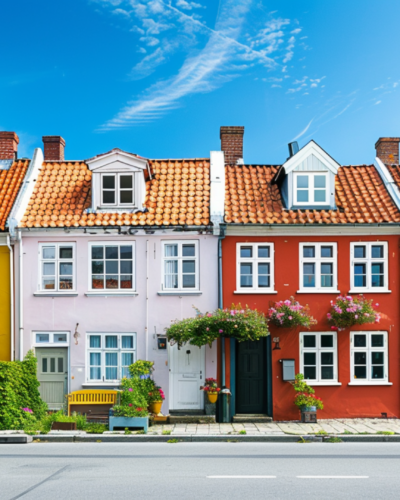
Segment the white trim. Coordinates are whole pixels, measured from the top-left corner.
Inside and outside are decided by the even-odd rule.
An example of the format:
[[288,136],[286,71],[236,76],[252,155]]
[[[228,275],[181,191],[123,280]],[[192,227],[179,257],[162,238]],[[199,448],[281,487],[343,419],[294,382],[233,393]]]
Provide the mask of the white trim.
[[[299,289],[300,293],[336,293],[338,284],[337,281],[337,242],[301,242],[299,245]],[[321,287],[321,265],[326,263],[327,264],[332,264],[332,287]],[[304,264],[314,264],[315,287],[306,287],[303,285],[304,271]],[[321,257],[321,247],[332,247],[332,257]],[[304,247],[314,247],[315,257],[304,257]]]
[[339,294],[341,293],[340,290],[330,290],[332,289],[326,290],[321,290],[323,289],[318,290],[314,290],[310,288],[309,290],[305,289],[303,290],[299,290],[295,293],[300,294]]
[[[39,271],[37,292],[42,294],[63,295],[61,294],[77,293],[77,272],[76,243],[68,241],[62,242],[39,242],[38,257],[39,260],[38,265],[38,273]],[[60,282],[61,276],[59,270],[61,263],[72,264],[72,275],[64,275],[67,277],[72,277],[72,288],[62,289],[60,287]],[[54,276],[55,284],[55,289],[49,289],[43,288],[43,281],[46,275],[43,274],[43,266],[46,264],[54,264],[55,272]],[[59,253],[61,248],[72,248],[72,258],[61,258]],[[46,248],[54,248],[55,254],[55,258],[43,258],[43,250]]]
[[[304,206],[308,207],[323,206],[330,206],[330,176],[328,172],[318,171],[297,171],[293,173],[293,206]],[[308,176],[308,188],[297,188],[297,178],[300,176]],[[325,188],[315,188],[315,176],[321,176],[325,177]],[[325,193],[325,202],[315,201],[315,191],[316,189],[320,190],[324,189]],[[306,202],[297,200],[298,190],[303,191],[307,191],[308,195],[308,201]]]
[[313,386],[319,386],[317,387],[324,386],[340,386],[343,384],[340,382],[330,382],[332,383],[326,382],[312,382],[307,380],[308,385]]
[[[304,374],[304,361],[303,354],[308,353],[315,353],[315,365],[305,365],[308,366],[315,366],[317,378],[315,379],[305,379],[309,385],[342,385],[338,383],[338,360],[337,337],[337,332],[329,331],[322,331],[318,332],[312,331],[300,332],[299,335],[300,361],[300,373]],[[333,379],[321,379],[321,368],[323,365],[321,364],[320,355],[323,353],[333,353]],[[303,347],[303,339],[305,335],[315,335],[316,343],[315,347]],[[321,336],[333,336],[333,347],[321,347]],[[330,364],[325,366],[331,366]]]
[[376,157],[374,163],[375,167],[383,180],[388,191],[396,205],[399,210],[400,208],[400,191],[389,170],[386,165],[382,162],[380,158]]
[[[245,293],[249,294],[253,293],[255,294],[259,293],[263,294],[276,293],[274,289],[275,285],[274,272],[274,256],[275,252],[273,243],[266,241],[261,242],[236,242],[236,291],[233,293]],[[269,287],[258,287],[258,272],[256,269],[260,263],[269,265]],[[241,264],[251,264],[252,268],[252,287],[241,287]],[[252,257],[241,257],[240,253],[242,247],[248,247],[252,249]],[[258,253],[259,247],[269,247],[269,257],[258,257]]]
[[353,382],[351,382],[346,385],[351,386],[391,386],[394,384],[390,382],[379,382],[375,383],[371,382],[365,383]]
[[[107,241],[101,240],[99,241],[90,241],[88,244],[88,290],[85,295],[99,295],[136,294],[136,240]],[[97,274],[92,274],[92,246],[103,246],[103,259],[98,259],[103,261],[104,265],[102,274],[98,272],[98,276],[104,276],[103,283],[105,286],[106,274],[106,269],[105,247],[116,246],[120,247],[123,246],[132,246],[132,288],[117,288],[113,289],[101,288],[93,288],[92,283],[92,276]],[[118,280],[123,273],[120,272],[120,264],[121,260],[119,256],[118,259],[114,259],[118,262]],[[125,273],[128,275],[131,273]]]
[[[389,385],[388,347],[388,335],[387,331],[370,331],[363,330],[361,331],[350,331],[350,381],[348,385]],[[371,355],[372,352],[384,352],[384,377],[379,379],[372,379],[371,376],[371,366],[372,368]],[[359,365],[362,366],[366,366],[366,379],[355,380],[354,369],[355,366],[354,361],[354,352],[366,352],[366,365]],[[371,347],[371,335],[383,335],[384,339],[384,343],[383,347]],[[354,335],[366,335],[366,347],[354,347]]]
[[[352,293],[371,293],[388,292],[388,241],[361,241],[359,242],[350,242],[350,281]],[[371,267],[372,263],[383,264],[383,269],[384,283],[383,287],[372,287],[371,282],[371,275],[372,277]],[[366,271],[366,287],[354,287],[354,268],[355,264],[364,264]],[[383,246],[383,258],[372,258],[371,253],[372,246]],[[354,256],[354,248],[357,246],[365,246],[366,252],[366,256],[362,258]]]
[[219,235],[220,233],[219,225],[223,223],[225,196],[225,174],[224,151],[211,151],[210,154],[210,218],[213,225],[213,235]]
[[245,290],[237,290],[232,293],[240,295],[244,294],[246,294],[251,295],[249,294],[260,295],[269,295],[276,294],[279,292],[277,291],[272,290],[270,291],[261,291],[260,289],[252,291],[252,290],[243,291]]
[[[200,257],[199,240],[162,240],[161,243],[161,294],[164,292],[178,292],[179,295],[192,292],[198,292],[200,289]],[[178,288],[167,288],[165,285],[165,262],[174,260],[178,262],[177,270],[178,282]],[[183,287],[183,262],[186,260],[190,261],[195,260],[195,287]],[[165,249],[166,245],[178,245],[178,256],[165,256]],[[182,256],[182,249],[183,245],[194,245],[195,249],[195,256]]]
[[[122,361],[121,357],[122,353],[133,353],[133,362],[136,362],[137,358],[137,336],[136,332],[87,332],[86,337],[86,352],[85,375],[85,383],[92,385],[102,385],[107,384],[114,385],[119,384],[122,378],[121,368],[122,370]],[[118,379],[106,380],[106,353],[118,353],[117,370]],[[90,379],[90,354],[92,353],[100,354],[100,365],[93,365],[100,367],[101,379]],[[117,336],[117,348],[105,347],[105,338],[108,336]],[[133,337],[133,347],[130,349],[122,347],[122,337]],[[90,336],[99,336],[101,339],[101,344],[99,348],[90,347]]]
[[390,290],[384,290],[376,289],[364,290],[360,291],[359,289],[350,289],[348,293],[351,294],[362,294],[362,295],[370,293],[377,294],[389,294],[393,292]]
[[332,173],[336,175],[340,165],[321,148],[318,144],[312,140],[308,143],[295,154],[291,157],[283,164],[286,174],[292,171],[309,156],[312,154],[324,164]]
[[134,291],[130,292],[126,292],[118,291],[114,292],[110,291],[111,292],[103,291],[98,291],[100,292],[93,291],[89,291],[84,293],[85,296],[89,297],[93,297],[97,296],[101,297],[118,296],[135,296],[139,295],[139,293]]
[[[43,330],[34,330],[31,332],[32,338],[31,345],[34,347],[69,347],[70,343],[70,331],[59,331],[49,330],[51,331]],[[41,334],[44,335],[49,335],[49,342],[37,342],[36,336]],[[54,342],[54,335],[62,335],[66,335],[67,340],[64,342]]]
[[[128,208],[132,208],[136,207],[136,203],[135,174],[128,172],[105,172],[101,173],[100,194],[100,206],[102,209],[117,208],[123,209]],[[131,177],[132,181],[132,188],[120,188],[120,180],[121,176],[127,176]],[[121,191],[132,191],[132,203],[121,203]],[[103,191],[109,191],[114,193],[115,201],[114,203],[104,203],[103,198]],[[114,188],[103,188],[103,178],[106,176],[114,178]]]
[[[311,224],[265,224],[242,224],[232,225],[227,222],[225,236],[236,236],[251,237],[249,236],[268,238],[274,236],[288,236],[315,237],[318,230],[318,236],[366,236],[375,237],[393,235],[400,235],[400,224],[394,223],[382,225],[362,224],[332,224],[328,225],[315,223]],[[287,213],[284,210],[283,214]]]

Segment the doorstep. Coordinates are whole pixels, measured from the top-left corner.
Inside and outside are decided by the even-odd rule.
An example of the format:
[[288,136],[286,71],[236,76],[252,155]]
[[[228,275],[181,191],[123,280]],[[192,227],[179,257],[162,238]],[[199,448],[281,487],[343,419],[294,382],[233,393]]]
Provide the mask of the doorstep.
[[175,411],[171,410],[169,417],[169,424],[211,424],[216,423],[216,419],[215,415],[207,415],[201,411]]
[[250,423],[267,423],[272,422],[272,417],[269,416],[264,414],[236,414],[233,418],[233,423],[243,423],[241,424]]

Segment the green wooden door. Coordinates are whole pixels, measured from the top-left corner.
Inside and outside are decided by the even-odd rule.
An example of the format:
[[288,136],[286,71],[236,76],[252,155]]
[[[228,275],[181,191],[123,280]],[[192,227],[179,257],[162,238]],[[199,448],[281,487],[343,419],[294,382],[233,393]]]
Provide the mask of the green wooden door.
[[236,408],[236,413],[245,414],[264,414],[266,411],[266,352],[265,339],[257,341],[251,341],[239,342],[237,345],[237,372],[236,381],[237,385]]
[[68,347],[60,348],[44,347],[35,349],[38,362],[38,379],[40,383],[39,390],[42,399],[47,403],[49,408],[56,410],[61,409],[63,405],[65,395],[67,391],[68,361]]

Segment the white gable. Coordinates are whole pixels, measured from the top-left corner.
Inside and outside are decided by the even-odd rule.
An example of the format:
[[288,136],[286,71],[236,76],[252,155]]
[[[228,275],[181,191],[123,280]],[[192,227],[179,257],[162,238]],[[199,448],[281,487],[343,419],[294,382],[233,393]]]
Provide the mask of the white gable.
[[113,151],[86,161],[91,171],[102,172],[136,171],[145,170],[148,165],[146,159],[137,157],[138,156],[119,150],[113,150]]
[[330,171],[336,175],[340,165],[331,157],[317,144],[313,141],[310,142],[289,159],[283,164],[286,174],[293,171]]

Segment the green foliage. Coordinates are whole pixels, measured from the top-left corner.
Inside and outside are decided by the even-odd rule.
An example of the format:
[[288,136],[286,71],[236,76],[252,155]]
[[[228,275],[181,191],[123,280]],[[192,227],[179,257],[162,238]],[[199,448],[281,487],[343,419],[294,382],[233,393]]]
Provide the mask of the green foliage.
[[269,321],[278,327],[291,328],[301,326],[309,329],[313,325],[318,323],[309,313],[309,305],[303,306],[291,296],[290,300],[275,302],[275,305],[269,309],[268,314]]
[[132,377],[139,377],[145,375],[151,375],[154,370],[154,362],[141,360],[136,361],[136,362],[129,366],[129,371]]
[[319,431],[314,434],[317,435],[328,435],[328,434],[327,432],[323,430],[319,430]]
[[90,434],[101,434],[108,430],[108,429],[107,425],[98,423],[87,423],[85,429],[86,432]]
[[132,433],[133,432],[128,429],[130,428],[125,428],[124,430],[124,434],[127,435],[131,435]]
[[349,431],[346,429],[345,431],[344,429],[344,434],[349,435],[353,435],[354,433]]
[[340,443],[344,442],[340,438],[336,436],[333,436],[331,437],[324,442],[335,443]]
[[25,432],[42,433],[47,433],[51,430],[53,422],[76,422],[78,430],[86,430],[87,427],[86,416],[73,412],[71,416],[65,415],[63,411],[61,410],[57,412],[46,413],[41,419],[36,419],[32,414],[30,418],[31,419],[27,419],[23,428]]
[[148,417],[148,405],[150,388],[154,387],[154,382],[148,378],[140,378],[144,375],[135,375],[132,379],[124,378],[121,381],[121,386],[122,390],[120,400],[120,404],[113,407],[114,413],[115,416],[134,417]]
[[177,439],[171,439],[166,442],[168,443],[177,443],[180,441]]
[[379,431],[375,434],[386,435],[393,435],[396,433],[392,431]]
[[145,432],[142,428],[142,430],[139,430],[134,433],[136,434],[145,434]]
[[247,433],[247,431],[245,430],[240,430],[239,433],[241,435],[246,435]]
[[23,361],[0,362],[0,430],[15,430],[24,429],[25,425],[29,426],[33,423],[32,416],[38,420],[44,416],[47,408],[46,404],[41,400],[38,388],[40,384],[37,379],[37,361],[32,351],[29,351]]
[[[327,315],[328,320],[331,325],[333,330],[338,330],[340,331],[352,326],[370,323],[380,323],[380,314],[376,311],[373,308],[372,300],[368,300],[364,297],[360,295],[354,298],[351,296],[341,296],[341,295],[336,298],[336,302],[331,301],[331,311]],[[379,306],[379,304],[375,304],[375,306]]]
[[299,373],[295,377],[294,389],[296,393],[294,401],[294,404],[300,408],[314,406],[318,409],[323,409],[323,402],[319,397],[315,396],[315,392],[313,388],[309,386],[305,380],[303,374]]
[[162,435],[171,435],[172,431],[170,430],[163,430],[162,433]]
[[233,304],[230,309],[217,309],[211,313],[202,314],[198,309],[196,317],[173,322],[166,332],[169,341],[182,345],[186,343],[200,347],[207,344],[211,347],[213,342],[220,337],[230,337],[235,338],[240,342],[248,340],[254,341],[269,335],[268,325],[264,313],[250,309],[247,305],[244,309],[240,304],[236,305]]

